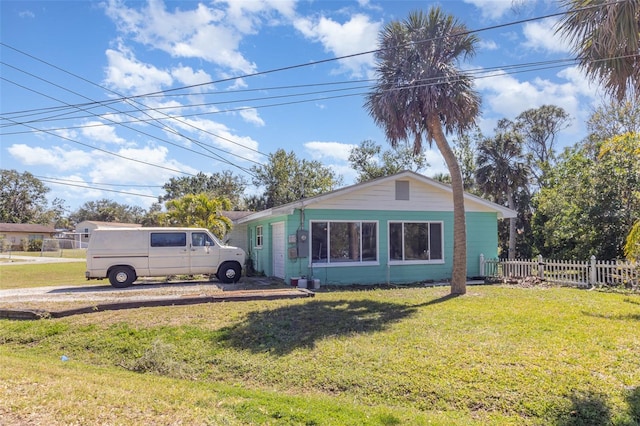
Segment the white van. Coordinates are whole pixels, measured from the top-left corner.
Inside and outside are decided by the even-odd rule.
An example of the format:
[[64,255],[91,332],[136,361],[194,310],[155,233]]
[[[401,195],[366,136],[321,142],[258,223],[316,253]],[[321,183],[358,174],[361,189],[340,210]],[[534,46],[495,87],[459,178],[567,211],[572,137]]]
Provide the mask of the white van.
[[240,278],[245,258],[245,252],[239,248],[224,245],[206,229],[196,228],[146,228],[98,228],[92,232],[87,250],[87,270],[85,274],[88,279],[101,279],[108,278],[112,286],[119,288],[129,287],[140,276],[194,275],[199,274],[215,275],[219,280],[225,283],[237,282]]

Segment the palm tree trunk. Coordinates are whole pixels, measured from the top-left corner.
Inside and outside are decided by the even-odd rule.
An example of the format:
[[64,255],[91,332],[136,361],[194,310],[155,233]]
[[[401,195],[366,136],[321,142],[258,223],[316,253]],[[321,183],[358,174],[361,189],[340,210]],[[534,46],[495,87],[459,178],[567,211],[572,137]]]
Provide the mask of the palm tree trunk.
[[[508,259],[515,259],[516,247],[516,224],[517,218],[509,218],[509,232],[508,255]],[[507,197],[508,207],[513,210],[515,210],[515,204],[512,191],[511,189],[507,189]]]
[[441,126],[439,115],[433,114],[427,118],[427,124],[439,150],[443,157],[450,173],[453,198],[454,230],[453,263],[451,286],[451,294],[456,295],[466,294],[467,253],[466,246],[466,225],[464,199],[464,190],[463,181],[459,165],[454,153],[447,141]]

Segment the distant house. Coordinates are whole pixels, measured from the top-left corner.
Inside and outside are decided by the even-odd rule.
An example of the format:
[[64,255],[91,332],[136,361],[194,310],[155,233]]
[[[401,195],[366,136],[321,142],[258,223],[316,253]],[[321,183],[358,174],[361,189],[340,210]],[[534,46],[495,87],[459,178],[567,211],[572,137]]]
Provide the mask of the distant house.
[[89,241],[90,236],[93,230],[100,228],[120,228],[141,227],[143,226],[139,224],[125,223],[114,222],[92,221],[82,221],[76,225],[75,231],[76,237],[81,243],[81,247],[86,247]]
[[[234,228],[229,237],[232,243],[245,249],[257,271],[287,280],[303,276],[320,280],[322,285],[405,283],[450,279],[452,272],[454,228],[452,191],[450,186],[410,171],[405,172],[350,186],[328,193],[258,212],[236,219]],[[516,217],[515,211],[470,194],[465,194],[465,204],[467,231],[467,270],[470,277],[480,275],[479,259],[481,254],[488,258],[498,257],[498,219]]]
[[12,250],[22,250],[22,242],[25,238],[29,241],[36,240],[42,240],[48,238],[53,238],[57,231],[51,226],[35,224],[0,223],[0,237],[10,242]]

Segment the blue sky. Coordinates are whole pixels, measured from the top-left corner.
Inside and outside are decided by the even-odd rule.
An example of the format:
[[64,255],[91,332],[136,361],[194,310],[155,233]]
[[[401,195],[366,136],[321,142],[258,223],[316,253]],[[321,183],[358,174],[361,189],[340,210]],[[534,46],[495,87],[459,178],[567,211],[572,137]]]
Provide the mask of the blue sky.
[[[572,125],[559,136],[559,147],[571,145],[585,137],[585,121],[601,99],[597,90],[571,62],[560,62],[572,57],[565,42],[554,34],[555,17],[513,25],[500,25],[558,13],[560,5],[555,1],[472,0],[431,2],[421,1],[322,1],[266,0],[216,1],[1,1],[0,86],[1,96],[0,167],[29,172],[48,181],[49,199],[61,198],[72,211],[87,201],[104,198],[147,208],[162,191],[160,187],[172,177],[229,170],[252,181],[246,171],[280,148],[295,152],[300,159],[318,160],[344,177],[344,184],[352,184],[355,176],[347,161],[349,150],[368,138],[387,148],[385,137],[363,108],[364,96],[373,76],[373,55],[359,55],[336,61],[324,61],[376,49],[379,30],[391,20],[402,20],[412,11],[438,5],[473,30],[501,27],[477,32],[480,39],[477,55],[461,66],[478,76],[474,83],[482,98],[482,115],[477,122],[484,134],[490,135],[498,119],[513,118],[524,110],[550,103],[564,108],[573,118]],[[446,170],[435,147],[427,152],[431,167],[423,173],[430,176]],[[549,61],[546,67],[530,64]],[[247,193],[260,192],[250,185]],[[513,66],[527,65],[515,73]],[[95,188],[109,189],[130,194],[110,192]],[[50,178],[68,185],[51,183]]]

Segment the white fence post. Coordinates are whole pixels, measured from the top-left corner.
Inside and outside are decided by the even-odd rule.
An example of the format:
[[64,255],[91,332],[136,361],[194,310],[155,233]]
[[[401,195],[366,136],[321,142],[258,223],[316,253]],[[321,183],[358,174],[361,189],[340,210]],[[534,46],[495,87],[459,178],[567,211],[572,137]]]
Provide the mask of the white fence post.
[[485,275],[485,259],[483,254],[481,252],[480,256],[479,265],[479,275],[482,277],[486,276]]
[[595,255],[591,255],[590,260],[589,281],[588,283],[589,287],[594,287],[597,282],[596,260],[596,259]]
[[538,276],[542,281],[544,278],[544,260],[542,255],[538,255]]

